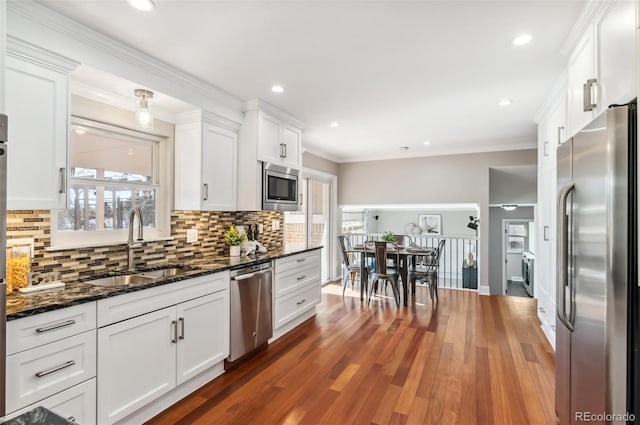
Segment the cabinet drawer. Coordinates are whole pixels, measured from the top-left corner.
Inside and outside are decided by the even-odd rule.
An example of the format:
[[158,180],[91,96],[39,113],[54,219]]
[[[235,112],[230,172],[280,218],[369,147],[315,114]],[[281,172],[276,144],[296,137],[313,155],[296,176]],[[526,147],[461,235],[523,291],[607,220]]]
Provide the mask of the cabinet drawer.
[[96,334],[95,330],[88,332],[15,354],[7,356],[7,393],[6,397],[7,411],[11,412],[43,399],[96,376]]
[[319,304],[321,300],[321,287],[318,282],[314,282],[287,296],[275,300],[274,317],[274,329],[278,329],[295,318]]
[[320,286],[321,275],[320,277],[321,270],[320,263],[314,261],[310,264],[302,263],[306,265],[303,267],[292,269],[285,273],[279,273],[275,278],[275,298],[277,299],[312,283],[314,283],[318,286]]
[[303,253],[283,258],[276,259],[275,264],[275,274],[283,273],[296,268],[305,266],[310,263],[315,261],[320,262],[320,250],[314,250],[312,251]]
[[98,327],[101,327],[138,316],[186,301],[229,288],[229,271],[217,273],[198,277],[135,292],[104,299],[98,301],[97,312]]
[[83,425],[89,425],[96,424],[96,379],[93,378],[89,380],[26,407],[8,415],[7,419],[10,419],[26,412],[38,406],[44,407],[62,417],[70,421]]
[[82,333],[96,328],[96,301],[82,304],[14,320],[7,322],[7,354],[10,355],[64,338]]

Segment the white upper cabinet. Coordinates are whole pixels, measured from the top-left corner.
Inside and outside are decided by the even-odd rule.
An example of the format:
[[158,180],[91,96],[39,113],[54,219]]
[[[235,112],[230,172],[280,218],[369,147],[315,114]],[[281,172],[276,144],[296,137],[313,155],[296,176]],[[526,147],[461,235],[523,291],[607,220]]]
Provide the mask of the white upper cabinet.
[[9,39],[6,75],[6,110],[9,117],[7,187],[7,209],[65,209],[67,205],[67,156],[69,112],[69,100],[67,74],[76,67],[77,63],[44,50]]
[[588,25],[584,34],[576,46],[569,59],[568,78],[569,83],[567,115],[568,127],[568,136],[573,136],[599,113],[606,109],[610,104],[630,102],[636,95],[636,3],[626,0],[612,0],[600,3],[592,24]]
[[297,169],[301,169],[301,129],[295,126],[277,118],[263,111],[247,112],[249,113],[258,113],[258,133],[259,137],[257,141],[258,156],[258,160]]
[[179,115],[175,128],[175,185],[174,208],[180,210],[236,211],[237,187],[237,167],[238,137],[237,130],[233,131],[234,127],[227,124],[213,123],[207,121],[209,114],[197,112]]
[[589,29],[584,35],[569,59],[568,75],[567,121],[569,128],[569,135],[573,135],[592,120],[595,115],[596,85],[597,81],[595,69],[594,47],[595,47],[593,30]]
[[600,98],[598,111],[606,109],[609,105],[627,103],[636,96],[636,22],[635,3],[630,1],[618,0],[607,10],[598,23],[598,42],[599,82],[598,86]]
[[286,113],[260,100],[253,100],[246,103],[244,121],[240,130],[240,135],[238,157],[238,210],[257,211],[262,209],[262,172],[260,162],[270,163],[298,170],[302,169],[302,132],[303,124]]

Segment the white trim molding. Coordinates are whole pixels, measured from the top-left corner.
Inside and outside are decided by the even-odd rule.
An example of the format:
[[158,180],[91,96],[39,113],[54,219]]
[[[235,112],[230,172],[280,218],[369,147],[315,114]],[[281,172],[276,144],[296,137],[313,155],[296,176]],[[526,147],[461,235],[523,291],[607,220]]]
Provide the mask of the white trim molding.
[[489,286],[484,285],[480,285],[478,291],[479,295],[484,295],[489,296],[490,294],[490,290]]
[[202,110],[196,110],[192,111],[176,114],[175,120],[175,124],[183,124],[200,123],[202,122],[211,124],[235,133],[239,132],[242,123],[234,120],[229,119],[219,114],[213,112]]
[[268,113],[276,118],[286,121],[290,124],[302,129],[304,128],[304,123],[300,121],[286,112],[260,99],[253,99],[245,102],[243,110],[244,112],[256,110],[261,110]]
[[23,61],[29,62],[38,66],[63,74],[67,74],[79,66],[79,62],[33,44],[16,38],[7,34],[7,55]]

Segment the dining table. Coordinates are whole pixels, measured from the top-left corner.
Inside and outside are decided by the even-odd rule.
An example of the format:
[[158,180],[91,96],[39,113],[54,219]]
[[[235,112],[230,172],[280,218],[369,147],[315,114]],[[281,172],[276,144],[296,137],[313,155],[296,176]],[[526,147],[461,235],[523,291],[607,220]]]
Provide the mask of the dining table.
[[[409,284],[408,279],[410,262],[412,267],[415,267],[416,258],[420,256],[425,256],[433,254],[433,248],[416,246],[412,246],[406,247],[398,244],[394,249],[393,245],[387,249],[387,258],[390,259],[397,257],[399,262],[398,267],[399,274],[402,282],[402,292],[403,306],[408,307],[408,290]],[[361,254],[361,264],[367,264],[367,258],[374,258],[375,254],[373,248],[365,249],[365,245],[356,245],[347,251],[353,253]],[[361,289],[360,296],[362,302],[364,295],[368,295],[368,273],[360,273],[360,281]]]

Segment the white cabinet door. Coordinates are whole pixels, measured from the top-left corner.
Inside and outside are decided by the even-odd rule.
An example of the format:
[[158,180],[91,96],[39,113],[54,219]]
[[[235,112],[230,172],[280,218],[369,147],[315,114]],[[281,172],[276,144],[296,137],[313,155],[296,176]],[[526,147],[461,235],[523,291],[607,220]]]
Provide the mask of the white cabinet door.
[[630,102],[636,95],[636,22],[635,3],[627,0],[617,0],[607,11],[598,23],[598,40],[599,82],[598,87],[600,100],[598,104],[598,111],[606,109],[610,104]]
[[202,131],[202,179],[204,187],[204,193],[202,205],[202,210],[217,211],[236,211],[237,180],[237,143],[238,137],[237,133],[222,129],[210,124],[204,123]]
[[189,122],[187,123],[176,124],[175,129],[174,177],[174,209],[179,210],[201,210],[202,202],[204,192],[202,184],[202,171],[201,167],[202,161],[202,129],[200,123]]
[[259,112],[259,117],[258,156],[259,160],[270,163],[280,164],[282,160],[282,156],[283,152],[281,144],[281,122],[277,119],[263,112]]
[[98,424],[111,424],[125,417],[174,388],[176,384],[176,362],[177,326],[174,306],[163,309],[98,329]]
[[45,407],[60,416],[70,421],[80,424],[87,425],[96,424],[96,379],[93,378],[82,383],[44,399],[8,415],[6,419],[14,418],[39,406]]
[[[584,86],[588,81],[596,78],[596,71],[594,61],[595,47],[593,29],[589,28],[577,46],[570,58],[568,68],[568,86],[567,121],[569,129],[568,136],[572,136],[593,119],[595,113],[595,109],[591,111],[584,111],[585,102],[584,95]],[[595,88],[592,92],[598,91]]]
[[7,113],[10,118],[7,181],[7,209],[66,209],[67,143],[68,117],[68,84],[66,75],[8,56],[6,74],[6,105]]
[[177,305],[178,328],[177,363],[177,385],[182,384],[205,370],[223,361],[229,355],[229,289],[222,291]]
[[301,162],[301,131],[293,126],[284,125],[282,128],[282,142],[284,146],[284,157],[282,160],[282,165],[300,170]]

